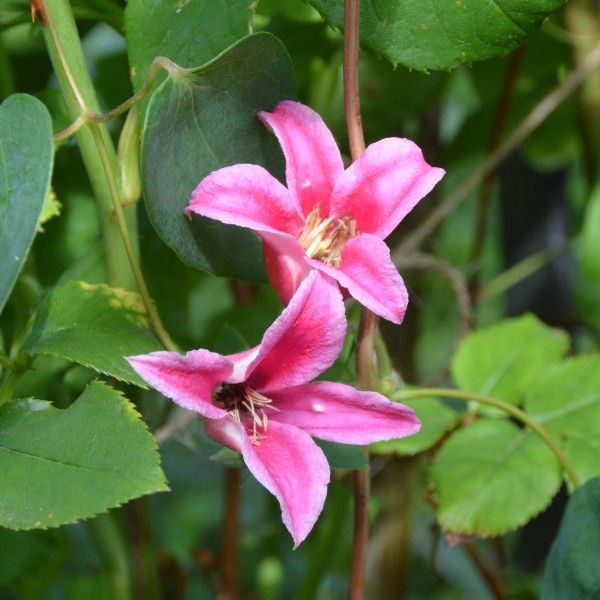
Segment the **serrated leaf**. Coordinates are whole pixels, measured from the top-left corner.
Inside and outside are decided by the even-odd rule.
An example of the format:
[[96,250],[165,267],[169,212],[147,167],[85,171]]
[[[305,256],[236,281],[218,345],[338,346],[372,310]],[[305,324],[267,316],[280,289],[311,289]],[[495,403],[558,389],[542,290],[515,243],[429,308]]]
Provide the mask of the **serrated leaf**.
[[143,84],[150,66],[155,57],[163,55],[183,67],[195,67],[208,62],[238,40],[248,35],[254,12],[251,3],[246,0],[229,0],[225,2],[206,2],[206,0],[128,0],[125,12],[125,25],[126,39],[134,89],[138,90]]
[[11,484],[0,486],[0,525],[13,529],[27,529],[56,526],[87,518],[139,496],[167,489],[154,440],[130,403],[118,393],[101,383],[97,382],[90,385],[74,404],[64,410],[55,409],[49,402],[31,399],[11,401],[0,407],[0,470],[5,481]]
[[[445,69],[465,63],[502,56],[518,48],[539,28],[545,18],[562,5],[566,0],[470,0],[407,2],[403,0],[366,0],[360,3],[360,42],[386,58],[395,65],[399,63],[418,70]],[[344,0],[309,0],[328,22],[337,28],[343,29]]]
[[559,532],[552,546],[543,576],[541,592],[541,600],[578,600],[598,598],[600,591],[600,571],[598,567],[598,550],[600,546],[600,478],[596,478],[577,489],[570,499],[563,517]]
[[3,308],[24,263],[35,235],[49,187],[54,155],[51,118],[45,106],[36,98],[23,94],[16,94],[7,98],[0,106],[0,313]]
[[275,175],[283,173],[283,155],[275,139],[258,120],[257,113],[262,110],[272,110],[280,100],[295,97],[293,73],[291,63],[283,45],[271,35],[264,33],[247,37],[209,64],[184,77],[170,78],[154,93],[148,108],[142,141],[142,162],[144,193],[149,217],[158,234],[187,264],[214,274],[256,281],[266,281],[259,238],[248,230],[193,215],[190,222],[183,213],[197,184],[213,170],[237,163],[258,163]]
[[421,428],[416,434],[403,438],[375,443],[370,446],[370,451],[374,454],[388,454],[393,453],[411,456],[428,449],[435,445],[446,433],[454,427],[460,418],[460,413],[452,409],[437,398],[420,398],[413,400],[405,400],[401,402],[414,410],[421,423]]
[[561,469],[555,456],[538,435],[526,429],[522,429],[507,420],[482,419],[453,434],[437,454],[430,469],[437,506],[437,519],[443,529],[454,533],[485,538],[504,534],[526,523],[545,508],[559,489],[562,481]]
[[563,438],[563,448],[581,480],[585,481],[600,474],[600,355],[590,355],[577,357],[558,364],[533,386],[526,398],[525,409],[548,430]]
[[32,329],[23,345],[23,351],[30,355],[49,354],[68,359],[124,381],[147,387],[145,383],[130,366],[124,357],[164,349],[149,329],[148,320],[139,296],[135,293],[102,285],[94,285],[74,281],[52,291],[44,300],[36,313]]
[[525,394],[534,382],[565,355],[569,346],[569,339],[566,332],[548,327],[531,314],[520,317],[504,320],[486,329],[473,332],[464,339],[453,358],[451,369],[453,377],[458,387],[463,390],[492,396],[514,405],[521,405]]

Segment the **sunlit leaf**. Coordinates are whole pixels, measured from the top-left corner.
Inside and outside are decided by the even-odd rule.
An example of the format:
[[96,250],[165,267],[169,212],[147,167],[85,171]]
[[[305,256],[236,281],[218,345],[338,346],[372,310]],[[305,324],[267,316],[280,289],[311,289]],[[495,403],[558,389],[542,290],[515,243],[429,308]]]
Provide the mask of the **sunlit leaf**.
[[553,453],[538,435],[526,429],[522,429],[507,420],[482,419],[453,434],[437,454],[431,466],[431,472],[437,509],[437,518],[443,529],[453,533],[483,537],[501,535],[521,526],[543,510],[549,503],[560,487],[562,481],[560,465]]
[[130,403],[118,393],[101,383],[92,383],[69,409],[58,410],[48,402],[32,399],[11,401],[0,407],[0,470],[10,485],[0,486],[0,525],[13,529],[29,529],[55,526],[87,518],[139,496],[167,489],[153,438]]

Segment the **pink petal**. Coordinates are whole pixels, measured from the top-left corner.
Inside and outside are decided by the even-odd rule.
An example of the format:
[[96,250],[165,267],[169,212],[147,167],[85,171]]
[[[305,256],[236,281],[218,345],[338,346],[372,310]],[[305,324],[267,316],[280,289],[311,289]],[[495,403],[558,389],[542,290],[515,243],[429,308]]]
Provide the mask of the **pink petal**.
[[281,506],[283,523],[290,532],[296,547],[304,540],[313,527],[322,510],[330,477],[330,470],[326,458],[321,450],[306,433],[292,426],[273,422],[269,424],[267,436],[260,440],[260,445],[252,444],[242,425],[231,419],[222,419],[218,421],[206,421],[206,431],[210,437],[242,453],[245,462],[249,470],[260,483],[277,498]]
[[301,428],[311,435],[321,439],[350,444],[368,444],[378,441],[400,438],[416,433],[420,427],[420,423],[413,410],[401,404],[392,402],[378,393],[359,391],[350,386],[341,383],[315,382],[271,393],[271,398],[280,411],[269,416],[269,432],[274,421],[286,423]]
[[288,187],[298,206],[304,216],[308,215],[314,206],[320,202],[321,217],[328,217],[330,196],[337,180],[343,171],[343,164],[339,150],[331,133],[319,115],[308,107],[300,103],[289,101],[283,101],[277,105],[272,113],[260,112],[258,117],[277,136],[286,158],[286,176]]
[[398,138],[387,138],[370,145],[358,160],[351,165],[339,179],[332,194],[331,203],[331,213],[340,217],[351,216],[356,220],[358,230],[363,233],[370,233],[384,239],[393,231],[408,212],[432,189],[445,173],[443,169],[432,167],[424,160],[422,153],[418,146],[409,140]]
[[264,169],[258,165],[239,164],[214,171],[201,181],[192,194],[191,202],[185,210],[185,214],[192,212],[226,223],[250,228],[257,231],[269,231],[284,232],[296,237],[303,224],[303,220],[298,213],[288,190]]
[[401,277],[391,260],[389,248],[383,241],[374,235],[363,234],[348,241],[342,251],[342,262],[339,268],[332,267],[312,259],[306,259],[309,264],[317,269],[326,273],[338,281],[341,286],[347,289],[350,294],[364,306],[381,317],[398,324],[402,322],[408,303],[408,295]]
[[333,363],[341,351],[346,330],[345,310],[341,294],[335,282],[316,271],[312,271],[302,283],[287,307],[266,332],[261,343],[259,354],[254,364],[249,367],[248,385],[268,395],[269,391],[297,385],[304,383],[319,375]]
[[126,358],[136,372],[154,388],[183,407],[192,410],[209,419],[220,419],[227,415],[226,411],[217,407],[212,404],[212,392],[215,387],[226,381],[233,371],[233,365],[230,360],[220,355],[203,349],[188,352],[185,356],[176,353],[163,351]]
[[247,377],[247,373],[249,366],[253,363],[257,356],[260,349],[258,346],[242,352],[226,356],[233,364],[233,371],[226,381],[229,383],[241,383],[245,381]]
[[296,239],[286,235],[280,235],[268,232],[259,234],[263,241],[263,256],[265,267],[272,286],[284,305],[288,304],[292,297],[311,270],[304,259],[306,255],[303,247]]

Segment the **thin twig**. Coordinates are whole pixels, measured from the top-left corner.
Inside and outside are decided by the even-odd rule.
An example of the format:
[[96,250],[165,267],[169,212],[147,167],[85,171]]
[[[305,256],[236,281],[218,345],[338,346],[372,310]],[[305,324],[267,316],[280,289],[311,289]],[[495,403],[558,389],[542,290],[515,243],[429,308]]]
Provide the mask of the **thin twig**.
[[475,542],[471,541],[464,541],[463,545],[480,574],[486,582],[495,599],[498,600],[507,600],[508,596],[506,591],[490,569],[486,566],[478,552]]
[[464,181],[444,202],[434,209],[425,221],[403,240],[394,251],[392,255],[394,262],[402,256],[414,251],[424,240],[459,204],[463,202],[489,172],[493,171],[501,161],[519,146],[594,70],[600,67],[600,43],[598,43],[583,62],[565,78],[562,84],[549,93],[527,116],[499,148],[488,156],[481,167]]
[[218,600],[238,600],[239,594],[238,566],[240,491],[240,470],[236,468],[227,468],[226,477],[225,494],[226,498],[225,513],[223,522],[221,554],[220,559],[221,586],[218,593]]

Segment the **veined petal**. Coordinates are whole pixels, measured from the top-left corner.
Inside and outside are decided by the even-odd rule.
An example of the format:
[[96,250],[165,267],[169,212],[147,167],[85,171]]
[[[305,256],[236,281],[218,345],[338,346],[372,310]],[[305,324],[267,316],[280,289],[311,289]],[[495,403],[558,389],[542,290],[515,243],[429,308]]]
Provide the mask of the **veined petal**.
[[206,423],[207,434],[212,438],[242,453],[245,462],[249,470],[260,483],[277,498],[281,506],[283,523],[290,532],[296,547],[304,540],[313,527],[322,510],[330,477],[330,469],[324,454],[307,433],[289,425],[270,422],[266,437],[260,440],[260,445],[252,444],[241,425],[232,419],[223,419],[219,421],[210,421]]
[[192,410],[209,419],[220,419],[227,415],[227,411],[212,405],[212,391],[218,385],[226,381],[233,371],[233,363],[225,357],[207,350],[202,349],[191,351],[184,355],[173,352],[160,351],[144,355],[126,357],[136,372],[153,387],[184,408]]
[[255,361],[248,369],[248,385],[268,396],[269,391],[297,385],[309,381],[320,374],[334,362],[342,348],[346,329],[345,311],[342,297],[337,284],[317,271],[312,271],[302,283],[287,307],[266,332],[261,343],[259,353]]
[[391,259],[389,248],[380,238],[369,234],[363,234],[349,240],[342,250],[342,261],[340,267],[335,268],[312,259],[306,259],[311,266],[326,273],[338,281],[341,286],[347,289],[350,294],[364,306],[381,317],[398,324],[402,322],[408,303],[408,295],[403,281]]
[[242,352],[226,356],[233,364],[233,371],[227,380],[227,383],[241,383],[246,380],[248,368],[257,357],[260,347],[258,346]]
[[303,224],[303,220],[296,209],[288,190],[262,167],[249,164],[239,164],[214,171],[201,181],[192,194],[190,203],[184,212],[188,214],[192,212],[230,224],[251,228],[256,231],[274,231],[287,233],[296,237]]
[[329,213],[329,200],[336,182],[344,168],[339,150],[331,133],[319,115],[309,107],[297,102],[284,101],[279,103],[271,113],[259,112],[259,118],[277,136],[286,158],[286,178],[289,189],[302,213],[306,218],[315,204],[320,203],[321,217],[327,217]]
[[307,277],[311,270],[304,259],[306,255],[303,247],[296,239],[286,235],[276,234],[269,232],[263,232],[259,234],[263,242],[263,256],[265,267],[272,286],[284,305],[287,305],[303,280]]
[[352,387],[341,383],[315,382],[271,393],[271,398],[281,412],[269,416],[269,429],[274,421],[290,424],[302,429],[312,436],[329,441],[351,444],[368,444],[378,441],[400,438],[416,433],[420,427],[420,422],[412,409],[399,403],[392,402],[376,392],[359,391]]
[[419,147],[410,140],[399,138],[387,138],[370,145],[358,160],[353,163],[343,174],[338,181],[332,194],[331,203],[331,213],[339,217],[348,216],[356,220],[358,230],[363,233],[371,233],[383,239],[393,231],[408,212],[435,186],[445,173],[443,169],[432,167],[426,162]]

